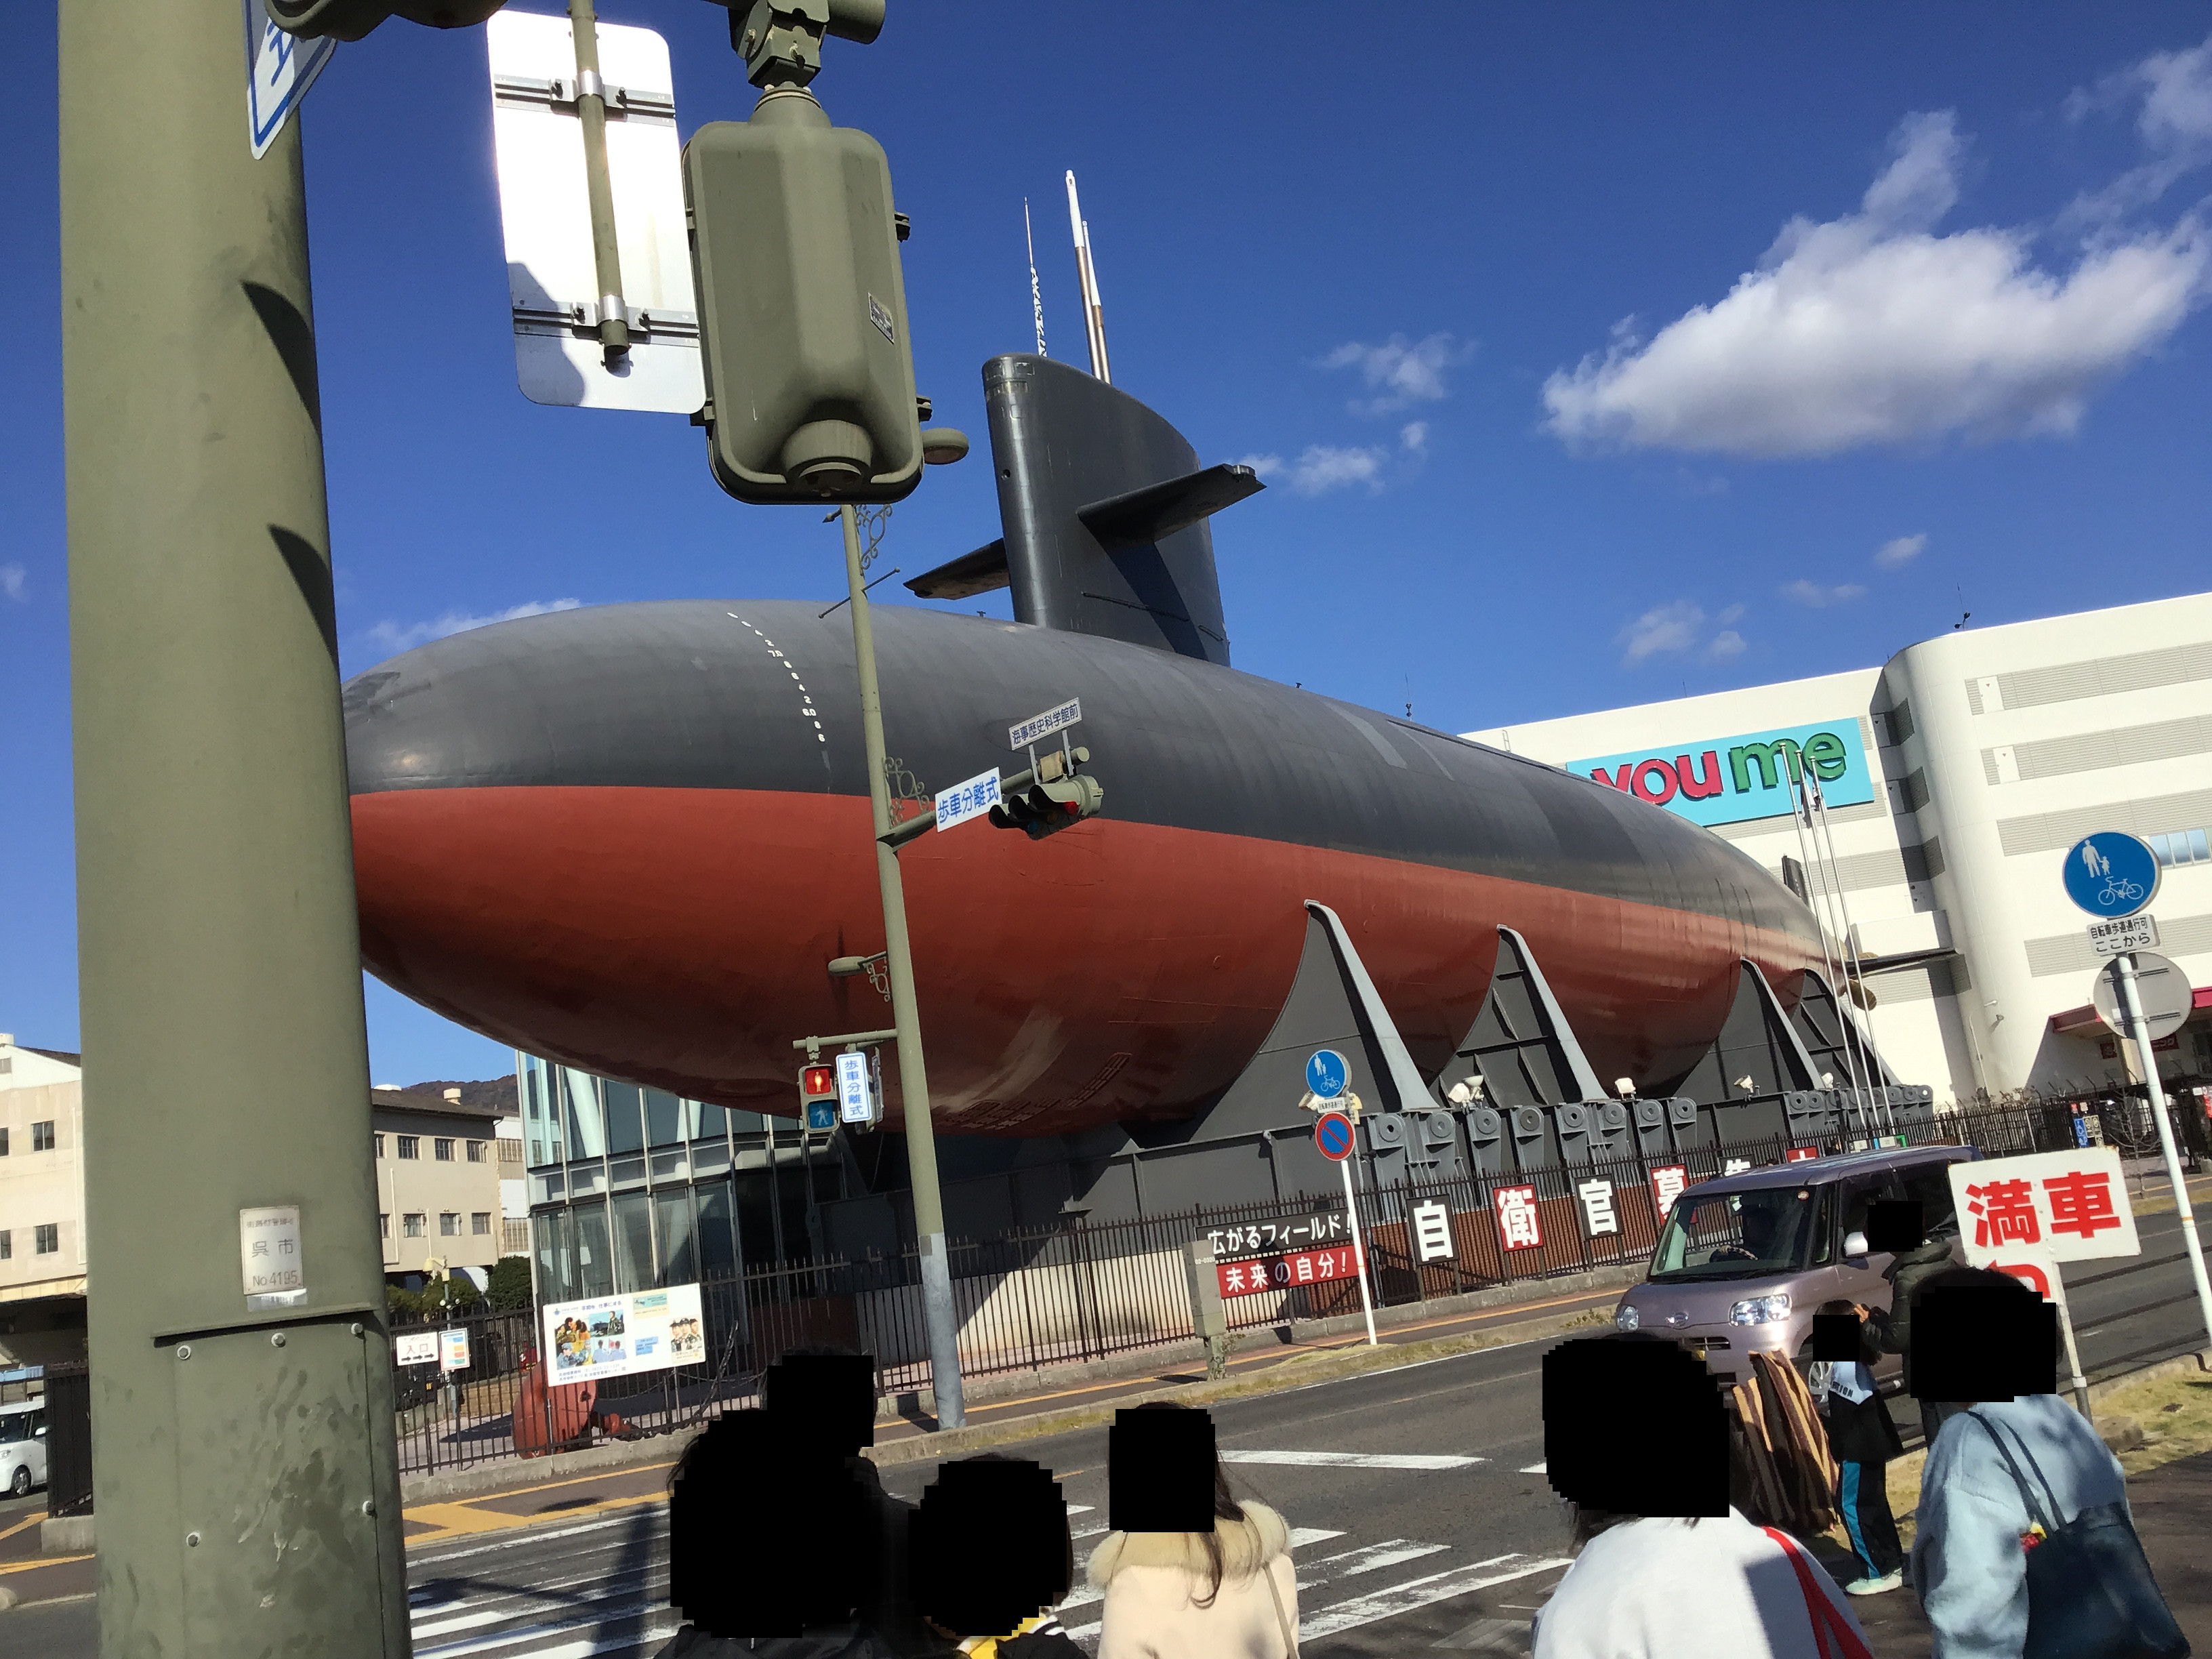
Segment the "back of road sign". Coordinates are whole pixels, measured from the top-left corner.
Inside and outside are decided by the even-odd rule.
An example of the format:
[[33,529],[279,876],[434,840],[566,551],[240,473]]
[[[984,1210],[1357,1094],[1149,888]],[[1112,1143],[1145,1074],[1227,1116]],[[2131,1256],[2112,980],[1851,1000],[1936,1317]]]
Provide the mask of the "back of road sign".
[[2106,830],[2085,836],[2067,851],[2062,878],[2068,897],[2081,909],[2094,916],[2108,919],[2130,916],[2150,904],[2160,884],[2160,867],[2150,848],[2136,836]]
[[606,108],[606,153],[625,302],[630,315],[630,349],[609,364],[598,338],[599,307],[573,35],[568,18],[509,10],[487,24],[496,160],[520,390],[534,403],[692,415],[705,398],[668,47],[653,30],[599,23],[597,33]]
[[[2190,976],[2168,958],[2147,951],[2132,953],[2137,998],[2151,1041],[2156,1042],[2179,1030],[2194,1011],[2194,993]],[[2118,965],[2112,963],[2096,972],[2093,985],[2093,1003],[2100,1018],[2117,1035],[2130,1036],[2117,979]]]

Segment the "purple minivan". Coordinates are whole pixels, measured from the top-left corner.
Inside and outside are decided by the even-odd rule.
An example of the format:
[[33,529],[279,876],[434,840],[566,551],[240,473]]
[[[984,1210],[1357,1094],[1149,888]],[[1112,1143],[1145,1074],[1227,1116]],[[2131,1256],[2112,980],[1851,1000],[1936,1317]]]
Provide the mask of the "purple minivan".
[[[1809,1364],[1811,1322],[1822,1304],[1834,1298],[1887,1309],[1892,1291],[1881,1275],[1893,1256],[1868,1251],[1864,1231],[1869,1205],[1879,1200],[1917,1200],[1929,1241],[1956,1237],[1959,1228],[1948,1171],[1954,1163],[1979,1159],[1981,1152],[1972,1146],[1930,1146],[1878,1149],[1752,1170],[1700,1182],[1679,1194],[1662,1227],[1644,1280],[1625,1293],[1615,1311],[1616,1328],[1669,1336],[1705,1357],[1716,1377],[1730,1383],[1747,1379],[1751,1351],[1776,1351]],[[1901,1362],[1887,1355],[1874,1370],[1884,1394],[1897,1391]]]

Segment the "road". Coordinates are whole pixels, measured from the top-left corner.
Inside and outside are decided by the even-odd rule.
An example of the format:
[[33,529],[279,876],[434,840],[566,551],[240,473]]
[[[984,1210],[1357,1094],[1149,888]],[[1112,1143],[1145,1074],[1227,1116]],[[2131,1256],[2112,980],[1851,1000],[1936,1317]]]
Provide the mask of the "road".
[[[1495,1655],[1525,1655],[1528,1621],[1565,1570],[1564,1517],[1544,1476],[1538,1374],[1543,1344],[1496,1349],[1215,1406],[1219,1441],[1243,1488],[1279,1509],[1295,1529],[1303,1650],[1312,1659],[1357,1659],[1419,1649]],[[665,1509],[651,1504],[574,1524],[555,1523],[410,1553],[416,1659],[616,1659],[657,1649],[679,1622],[665,1603]],[[2203,1343],[2174,1216],[2142,1218],[2144,1267],[2069,1293],[2087,1369],[2095,1376],[2138,1349],[2176,1352]],[[1105,1431],[1103,1426],[1008,1448],[1060,1472],[1080,1561],[1106,1524]],[[23,1607],[0,1616],[0,1659],[91,1659],[96,1650],[90,1600]],[[1079,1585],[1062,1619],[1095,1649],[1097,1604]],[[916,1498],[934,1468],[918,1462],[886,1470],[887,1489]],[[2070,1285],[2127,1263],[2087,1263],[2066,1274]],[[1916,1419],[1910,1400],[1897,1401],[1895,1413],[1910,1438]],[[2175,1305],[2123,1318],[2125,1310],[2177,1297]]]

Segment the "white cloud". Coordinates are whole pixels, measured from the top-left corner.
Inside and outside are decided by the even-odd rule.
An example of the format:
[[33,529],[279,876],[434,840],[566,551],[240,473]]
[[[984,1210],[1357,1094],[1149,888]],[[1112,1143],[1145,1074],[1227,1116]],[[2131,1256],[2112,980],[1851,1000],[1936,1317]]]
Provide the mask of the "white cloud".
[[1988,227],[1936,235],[1933,227],[1956,203],[1961,143],[1948,112],[1909,116],[1893,137],[1893,160],[1866,192],[1859,211],[1822,224],[1796,219],[1723,300],[1692,309],[1644,343],[1623,328],[1610,348],[1546,381],[1547,428],[1562,439],[1766,457],[1826,455],[1867,445],[1910,442],[1956,431],[1978,436],[2070,433],[2093,390],[2165,339],[2205,296],[2212,250],[2194,217],[2170,229],[2097,242],[2063,278],[2032,264],[2026,233]]
[[1425,452],[1427,439],[1428,427],[1426,422],[1412,422],[1402,427],[1400,436],[1402,447],[1410,453],[1419,453]]
[[1245,456],[1240,464],[1249,466],[1264,477],[1280,477],[1298,494],[1315,496],[1351,484],[1364,483],[1374,493],[1382,489],[1382,468],[1389,458],[1387,451],[1378,448],[1342,447],[1315,445],[1308,447],[1296,459],[1286,463],[1281,456],[1273,453]]
[[1925,532],[1908,536],[1896,538],[1884,544],[1874,555],[1874,562],[1881,568],[1893,570],[1903,568],[1915,559],[1924,549],[1929,539]]
[[1778,591],[1784,596],[1798,604],[1814,608],[1824,608],[1863,598],[1868,590],[1862,585],[1846,583],[1826,587],[1802,578],[1783,586]]
[[1355,414],[1382,415],[1407,408],[1417,403],[1439,401],[1448,394],[1443,371],[1465,358],[1471,348],[1455,347],[1452,335],[1440,331],[1409,344],[1402,335],[1395,334],[1379,346],[1351,342],[1340,346],[1320,361],[1324,368],[1358,368],[1368,386],[1379,393],[1375,398],[1350,404]]
[[26,567],[20,563],[0,564],[0,594],[12,601],[22,601],[25,598],[27,574]]
[[368,637],[386,649],[398,653],[440,638],[502,622],[579,608],[580,600],[572,597],[549,601],[526,602],[489,615],[469,615],[449,611],[433,620],[404,626],[388,621],[377,623],[368,630]]
[[2212,38],[2193,48],[2154,54],[2088,90],[2078,91],[2069,100],[2067,114],[2075,120],[2094,109],[2124,104],[2136,105],[2136,130],[2149,158],[2104,188],[2082,197],[2066,216],[2074,222],[2096,222],[2155,199],[2181,176],[2212,161]]
[[[1656,656],[1696,653],[1711,660],[1724,660],[1741,654],[1747,647],[1741,634],[1729,625],[1743,617],[1745,606],[1733,604],[1711,617],[1701,605],[1686,599],[1652,607],[1623,628],[1616,639],[1624,647],[1622,666],[1632,668]],[[1709,629],[1716,627],[1721,630],[1707,637]]]

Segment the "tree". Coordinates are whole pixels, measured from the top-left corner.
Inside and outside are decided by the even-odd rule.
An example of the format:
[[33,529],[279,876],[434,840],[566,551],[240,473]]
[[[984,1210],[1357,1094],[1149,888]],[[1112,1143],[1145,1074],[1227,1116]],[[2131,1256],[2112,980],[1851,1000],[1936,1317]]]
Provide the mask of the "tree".
[[387,1285],[387,1310],[393,1322],[420,1319],[422,1310],[421,1296],[402,1286]]
[[423,1312],[427,1315],[466,1310],[477,1305],[482,1298],[474,1284],[466,1275],[455,1273],[427,1285],[420,1297]]
[[489,1273],[485,1296],[491,1310],[506,1312],[527,1310],[533,1299],[530,1258],[519,1255],[502,1255]]

